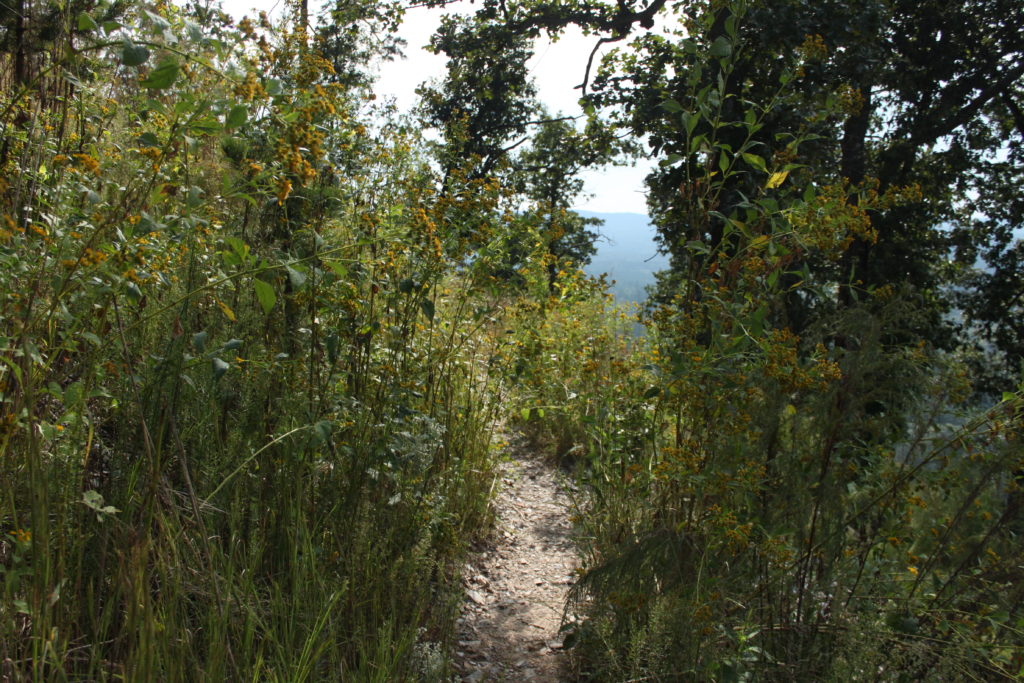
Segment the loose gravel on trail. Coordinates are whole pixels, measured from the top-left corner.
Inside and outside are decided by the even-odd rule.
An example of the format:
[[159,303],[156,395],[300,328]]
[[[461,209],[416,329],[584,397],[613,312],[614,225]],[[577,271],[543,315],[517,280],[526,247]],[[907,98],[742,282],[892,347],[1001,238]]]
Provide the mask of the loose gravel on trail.
[[576,559],[569,520],[569,500],[556,467],[533,454],[520,442],[509,446],[510,460],[502,464],[499,492],[495,501],[497,521],[493,535],[486,547],[472,554],[464,570],[465,599],[460,620],[455,665],[462,681],[516,681],[555,682],[567,680],[567,661],[561,646],[559,631],[568,590],[575,578]]

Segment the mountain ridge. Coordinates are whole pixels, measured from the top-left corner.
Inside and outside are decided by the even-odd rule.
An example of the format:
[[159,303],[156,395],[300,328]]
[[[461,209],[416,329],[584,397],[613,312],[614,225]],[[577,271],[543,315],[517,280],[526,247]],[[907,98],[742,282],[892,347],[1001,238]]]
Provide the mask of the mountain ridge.
[[640,303],[647,298],[645,288],[655,282],[655,273],[668,267],[668,257],[659,252],[654,238],[655,230],[647,215],[626,212],[610,213],[579,210],[582,217],[602,219],[604,223],[594,229],[600,235],[595,242],[597,251],[583,271],[595,277],[606,273],[611,284],[609,289],[620,301]]

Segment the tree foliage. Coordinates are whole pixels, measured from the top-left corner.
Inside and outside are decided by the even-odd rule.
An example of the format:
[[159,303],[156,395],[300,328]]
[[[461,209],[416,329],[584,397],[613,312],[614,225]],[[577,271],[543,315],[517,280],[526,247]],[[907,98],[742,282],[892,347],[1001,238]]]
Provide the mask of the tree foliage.
[[[21,3],[0,7],[0,649],[4,676],[39,679],[256,679],[447,680],[465,550],[489,525],[497,429],[513,424],[574,468],[581,563],[563,631],[579,675],[599,680],[994,679],[1021,675],[1024,512],[1020,364],[1023,8],[1010,0],[806,2],[802,0],[620,3],[483,0],[473,16],[445,18],[431,45],[450,59],[444,80],[424,86],[418,112],[405,118],[374,100],[372,64],[396,56],[401,5],[355,0],[332,4],[318,20],[298,1],[284,18],[233,19],[206,7]],[[630,336],[631,320],[579,268],[593,254],[594,222],[577,214],[582,170],[641,152],[660,162],[649,178],[649,207],[669,262],[645,314],[646,337]],[[535,40],[574,27],[613,51],[579,75],[585,115],[575,119],[541,109],[526,66]]]

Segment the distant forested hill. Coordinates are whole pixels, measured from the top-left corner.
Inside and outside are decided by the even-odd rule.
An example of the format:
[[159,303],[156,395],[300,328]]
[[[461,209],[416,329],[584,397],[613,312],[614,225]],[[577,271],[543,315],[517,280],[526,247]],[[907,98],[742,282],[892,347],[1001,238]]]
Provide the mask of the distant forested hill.
[[654,273],[667,267],[667,257],[658,253],[654,240],[654,229],[646,215],[629,213],[600,213],[580,211],[582,216],[602,219],[606,222],[597,229],[601,236],[596,242],[597,252],[585,270],[589,274],[596,276],[607,272],[610,281],[616,281],[611,290],[620,300],[640,302],[646,299],[645,287],[654,282]]

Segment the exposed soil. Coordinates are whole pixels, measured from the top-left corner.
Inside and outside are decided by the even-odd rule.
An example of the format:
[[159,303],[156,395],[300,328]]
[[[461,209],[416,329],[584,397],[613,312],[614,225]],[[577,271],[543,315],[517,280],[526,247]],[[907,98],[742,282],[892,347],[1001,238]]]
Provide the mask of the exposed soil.
[[568,516],[569,502],[556,467],[533,454],[517,439],[507,449],[511,460],[502,464],[501,489],[495,502],[497,523],[488,546],[472,554],[464,572],[466,595],[459,624],[459,640],[454,663],[462,681],[520,681],[555,682],[568,680],[567,664],[559,633],[567,593],[575,577],[576,559]]

